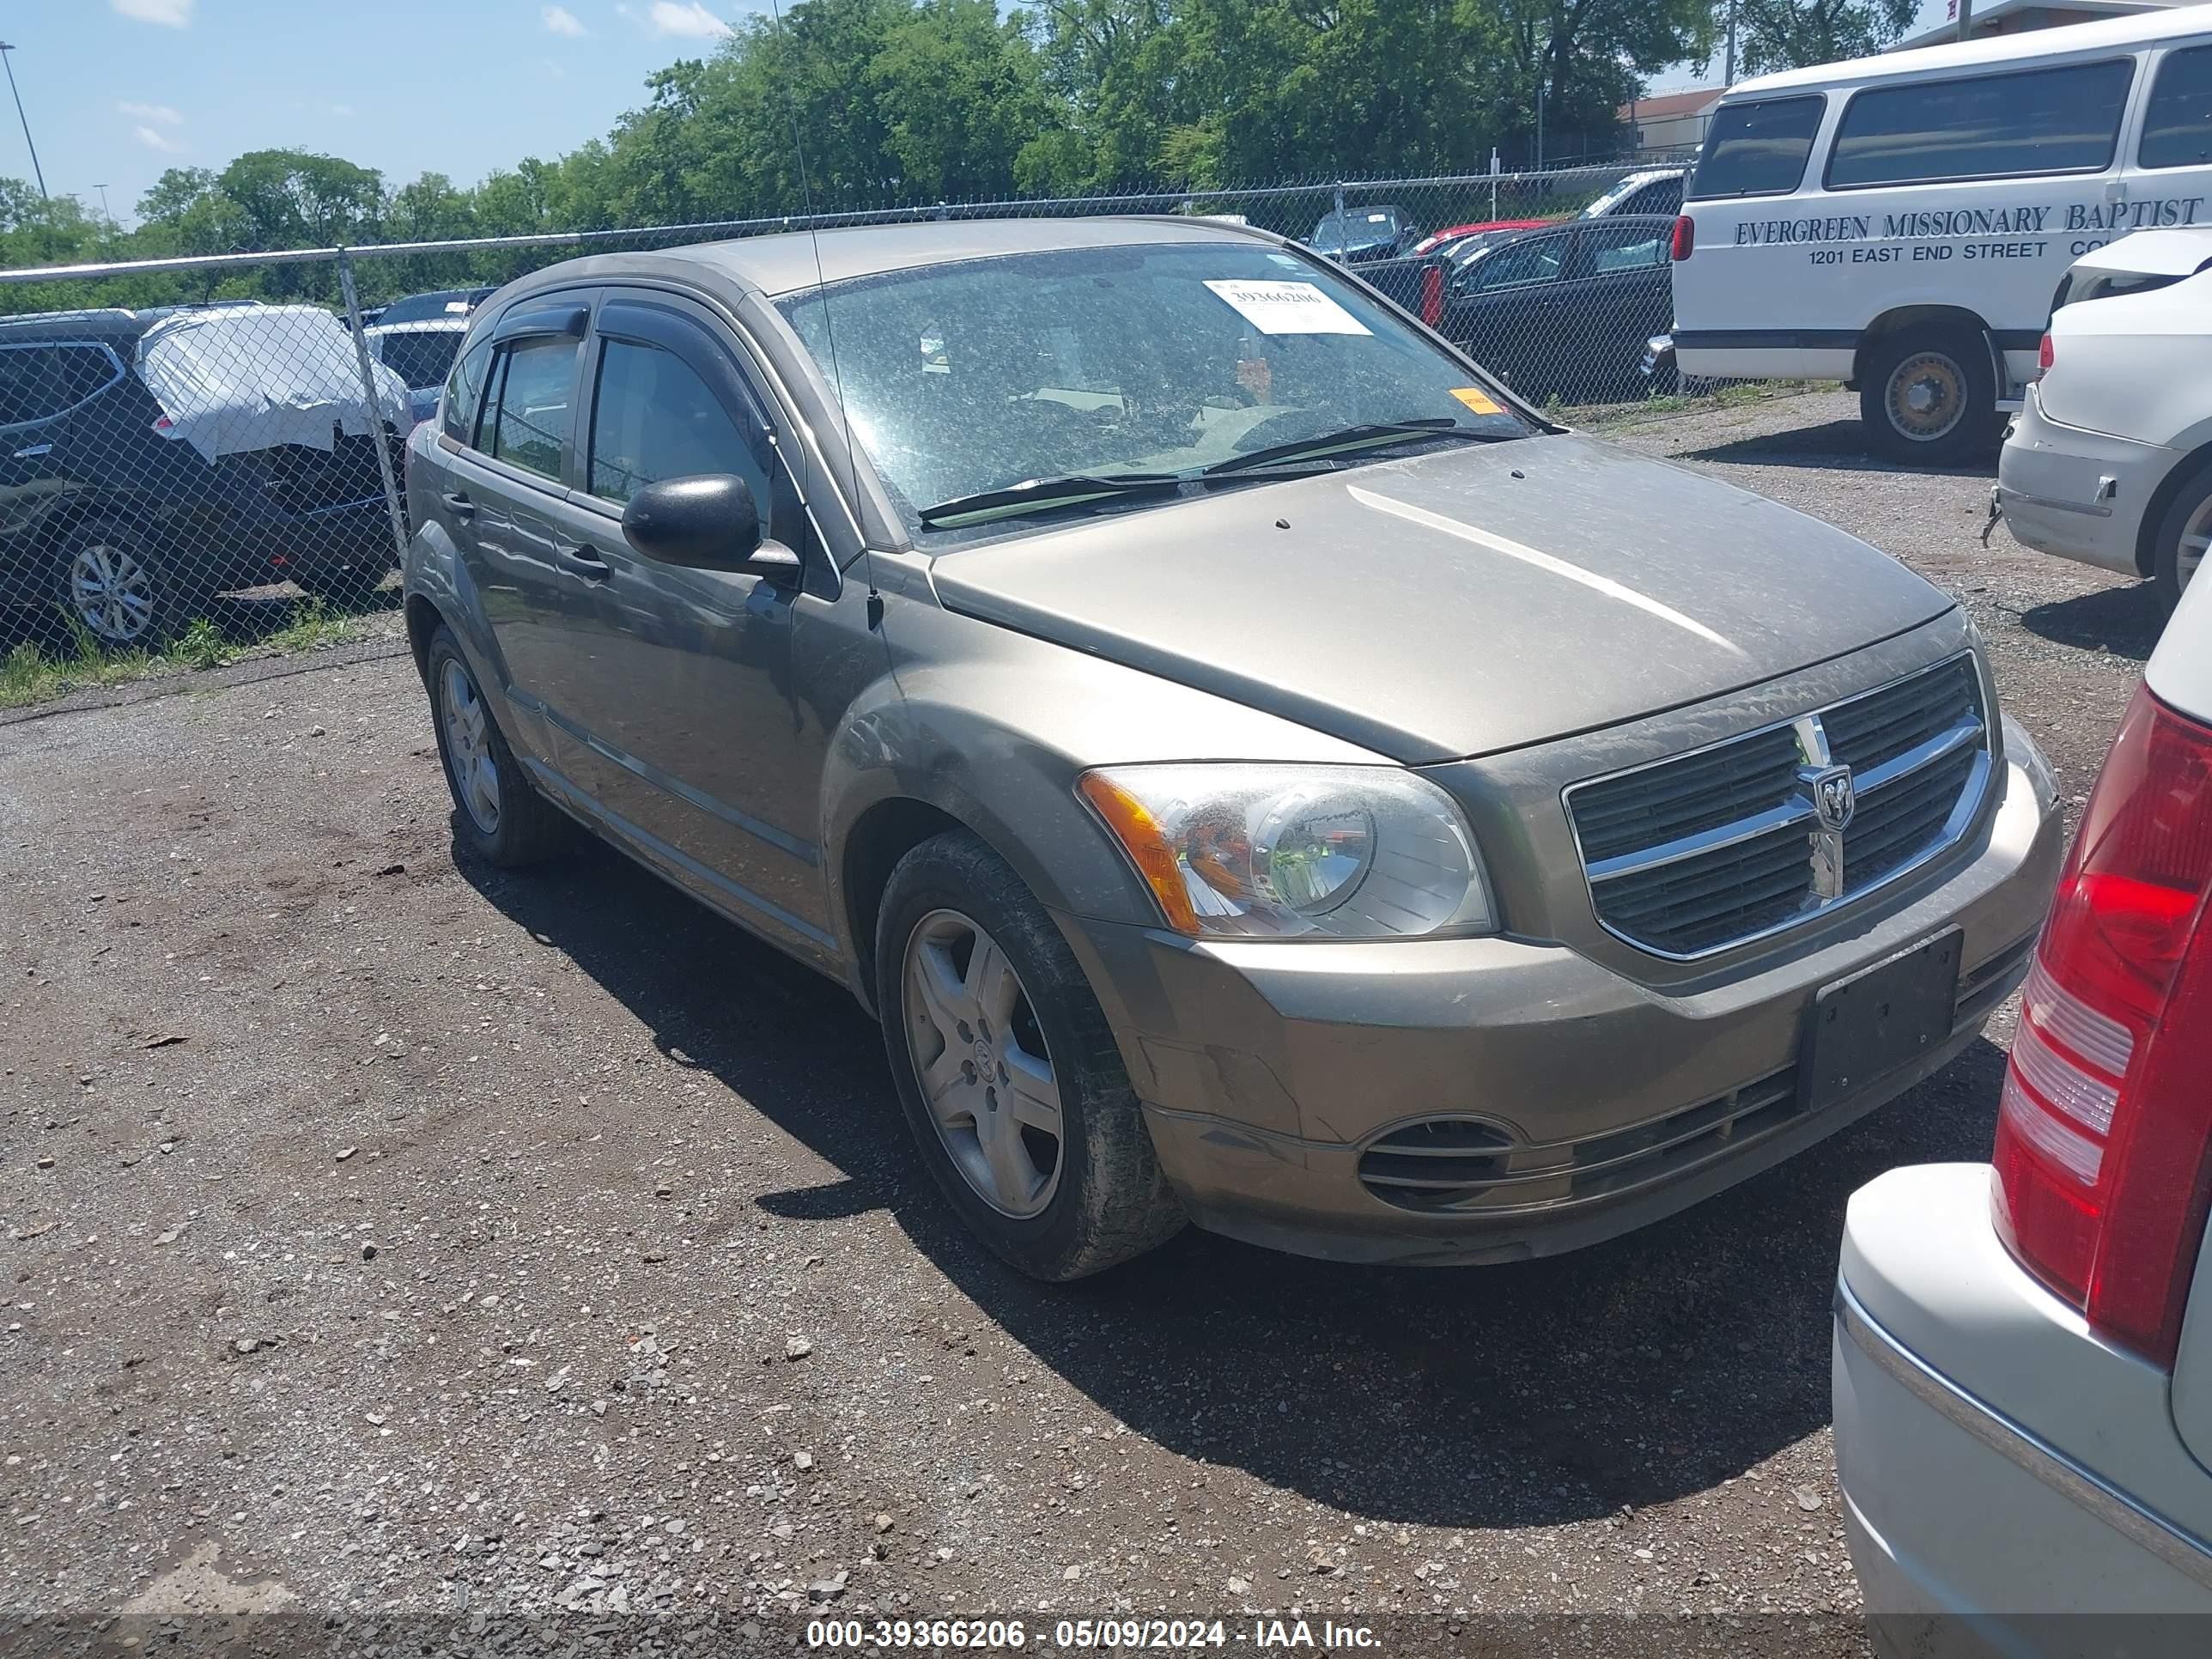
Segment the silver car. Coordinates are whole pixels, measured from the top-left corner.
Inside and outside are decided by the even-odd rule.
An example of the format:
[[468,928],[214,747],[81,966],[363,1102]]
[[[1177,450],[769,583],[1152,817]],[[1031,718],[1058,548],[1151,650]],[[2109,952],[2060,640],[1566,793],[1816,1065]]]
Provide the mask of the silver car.
[[989,1247],[1039,1278],[1091,1273],[1158,1243],[1186,1223],[1305,1254],[1366,1261],[1490,1262],[1572,1249],[1668,1214],[1807,1147],[1944,1064],[2019,981],[2056,876],[2061,833],[2042,757],[2001,714],[1975,633],[1952,600],[1872,548],[1782,507],[1553,426],[1355,278],[1262,231],[1181,218],[936,223],[793,235],[566,262],[510,285],[477,310],[434,422],[411,440],[406,610],[466,853],[514,866],[550,851],[572,819],[851,991],[878,1015],[897,1091],[933,1176]]

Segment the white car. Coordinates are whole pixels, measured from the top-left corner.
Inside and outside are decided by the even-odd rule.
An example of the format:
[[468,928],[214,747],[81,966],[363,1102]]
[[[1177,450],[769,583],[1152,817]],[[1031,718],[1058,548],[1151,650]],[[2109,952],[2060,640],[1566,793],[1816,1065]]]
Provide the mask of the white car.
[[1848,1539],[1877,1647],[1891,1656],[2204,1653],[2212,1631],[2212,1263],[2204,1260],[2206,1202],[2212,1164],[2212,582],[2191,590],[2166,631],[2092,793],[2027,979],[2000,1107],[1992,1163],[1893,1170],[1852,1196],[1843,1242],[1833,1335],[1834,1436]]
[[2170,612],[2203,558],[2212,528],[2212,228],[2138,232],[2098,250],[2070,267],[2041,348],[2042,373],[2008,431],[1991,507],[2022,546],[2151,580],[2160,605]]

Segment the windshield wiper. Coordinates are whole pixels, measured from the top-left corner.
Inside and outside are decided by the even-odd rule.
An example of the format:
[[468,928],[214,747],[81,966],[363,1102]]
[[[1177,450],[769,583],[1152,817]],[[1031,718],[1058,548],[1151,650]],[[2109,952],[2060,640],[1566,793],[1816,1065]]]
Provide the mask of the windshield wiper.
[[1499,442],[1519,434],[1486,432],[1458,425],[1450,416],[1388,422],[1364,422],[1334,431],[1263,447],[1203,468],[1200,477],[1218,477],[1276,463],[1323,456],[1340,452],[1373,448],[1413,438],[1445,438],[1472,443]]
[[918,515],[923,526],[933,528],[1004,517],[1134,493],[1176,489],[1188,481],[1187,477],[1171,472],[1123,472],[1061,475],[1026,480],[1014,484],[951,498],[921,509]]

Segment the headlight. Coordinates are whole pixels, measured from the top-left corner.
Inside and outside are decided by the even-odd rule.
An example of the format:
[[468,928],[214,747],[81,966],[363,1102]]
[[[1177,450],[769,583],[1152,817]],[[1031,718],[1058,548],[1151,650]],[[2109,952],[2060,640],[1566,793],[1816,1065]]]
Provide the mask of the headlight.
[[1127,852],[1176,930],[1193,936],[1378,938],[1493,932],[1496,921],[1472,835],[1454,802],[1436,786],[1410,773],[1379,767],[1296,767],[1221,763],[1179,763],[1108,768],[1083,774],[1078,788]]

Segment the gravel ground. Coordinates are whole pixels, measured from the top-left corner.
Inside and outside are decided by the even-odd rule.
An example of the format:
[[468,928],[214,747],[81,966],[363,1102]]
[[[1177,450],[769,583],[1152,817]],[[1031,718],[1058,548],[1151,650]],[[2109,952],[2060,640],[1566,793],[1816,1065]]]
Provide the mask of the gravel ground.
[[[909,1150],[871,1024],[848,1000],[604,851],[526,879],[456,865],[422,696],[405,660],[384,658],[0,726],[0,1121],[9,1308],[0,1315],[0,1613],[718,1609],[784,1628],[813,1601],[849,1613],[1806,1613],[1796,1650],[1858,1650],[1828,1437],[1828,1297],[1842,1205],[1853,1187],[1897,1163],[1982,1156],[1990,1133],[2009,1012],[1950,1070],[1812,1154],[1664,1224],[1569,1258],[1465,1273],[1343,1270],[1193,1235],[1104,1279],[1053,1291],[1014,1278],[956,1230]],[[1667,419],[1613,434],[1835,520],[1960,594],[1989,637],[2011,709],[2048,748],[2069,794],[2085,790],[2154,635],[2146,596],[1978,533],[1987,476],[1886,471],[1858,452],[1848,399],[1829,393]]]

